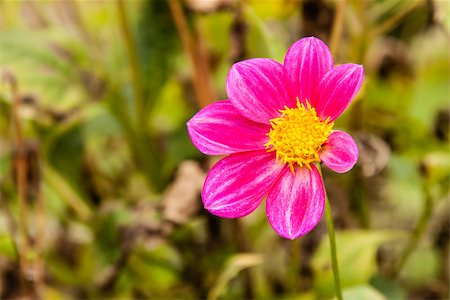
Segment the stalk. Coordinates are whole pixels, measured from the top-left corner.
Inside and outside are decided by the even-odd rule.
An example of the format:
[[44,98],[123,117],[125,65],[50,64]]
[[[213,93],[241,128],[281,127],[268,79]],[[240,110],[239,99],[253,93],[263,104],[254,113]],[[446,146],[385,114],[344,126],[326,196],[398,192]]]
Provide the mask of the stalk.
[[117,0],[117,6],[119,18],[120,25],[124,40],[128,56],[128,60],[130,65],[132,78],[132,82],[134,94],[135,102],[135,111],[137,123],[137,130],[138,132],[144,127],[145,121],[145,108],[143,86],[141,79],[141,74],[139,66],[139,61],[137,53],[136,45],[131,32],[124,2],[121,0]]
[[339,270],[337,257],[336,246],[334,227],[331,210],[328,197],[326,195],[325,212],[326,218],[329,238],[330,244],[332,264],[333,278],[334,276],[335,291],[337,299],[341,300],[343,299],[341,290]]
[[[145,173],[146,177],[149,181],[149,186],[160,192],[164,186],[164,180],[160,173],[159,167],[160,163],[159,154],[152,140],[152,136],[147,133],[146,128],[146,115],[147,109],[145,99],[144,86],[142,82],[137,47],[130,28],[130,23],[127,14],[125,4],[123,0],[116,0],[119,20],[119,25],[122,33],[131,71],[131,81],[133,88],[134,99],[135,105],[132,117],[136,122],[130,126],[126,125],[128,142],[131,146],[131,151],[137,166]],[[124,123],[128,123],[130,115],[127,115]]]
[[342,33],[343,26],[344,20],[344,15],[346,7],[346,0],[341,0],[336,3],[336,7],[335,16],[333,22],[332,30],[331,34],[330,43],[330,49],[334,57],[336,53]]
[[291,264],[289,269],[290,271],[291,286],[292,292],[296,294],[297,293],[301,290],[301,273],[300,275],[301,269],[301,240],[302,239],[298,238],[291,242]]
[[3,78],[10,86],[12,97],[12,126],[14,137],[14,143],[16,154],[13,160],[15,170],[18,207],[18,225],[19,241],[17,249],[19,253],[19,257],[20,283],[24,293],[28,294],[30,290],[30,281],[27,279],[28,277],[30,262],[29,263],[30,243],[28,229],[28,207],[26,199],[27,189],[28,191],[27,180],[28,164],[27,164],[25,151],[23,131],[19,113],[21,102],[21,98],[19,93],[18,84],[15,78],[12,74],[7,74]]
[[[328,232],[330,245],[333,275],[334,279],[335,293],[338,300],[343,300],[342,293],[340,282],[340,279],[338,263],[336,247],[335,233],[334,226],[331,209],[328,197],[325,190],[325,214]],[[319,173],[320,173],[323,179],[322,171],[320,166],[318,166]]]

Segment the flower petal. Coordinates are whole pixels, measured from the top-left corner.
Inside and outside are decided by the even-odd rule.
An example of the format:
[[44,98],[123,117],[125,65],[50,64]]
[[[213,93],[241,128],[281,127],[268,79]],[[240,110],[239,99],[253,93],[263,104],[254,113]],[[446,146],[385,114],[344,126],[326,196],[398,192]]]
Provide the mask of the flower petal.
[[268,140],[266,134],[270,129],[269,125],[262,124],[251,121],[241,115],[228,100],[224,100],[213,103],[204,108],[191,118],[187,124],[188,132],[194,145],[204,154],[213,155],[221,155],[239,152],[264,149],[264,145]]
[[284,105],[290,105],[287,101],[289,100],[286,89],[285,83],[284,70],[283,66],[274,60],[262,58],[256,58],[238,62],[232,66],[227,77],[226,86],[227,93],[232,103],[240,113],[249,119],[259,123],[269,124],[269,120],[280,115],[279,110],[284,108]]
[[329,116],[332,122],[346,109],[352,99],[359,90],[362,84],[364,76],[364,71],[362,65],[350,64],[344,64],[331,69],[322,80],[320,84],[321,87],[319,95],[319,101],[313,105],[320,116],[325,119]]
[[312,37],[302,38],[291,46],[288,50],[285,57],[284,64],[290,97],[295,100],[297,97],[304,104],[306,99],[313,105],[317,100],[317,94],[320,82],[324,75],[332,68],[334,64],[332,56],[328,46],[319,39]]
[[352,137],[346,133],[342,131],[333,131],[329,137],[327,141],[321,149],[319,153],[320,159],[331,169],[336,172],[340,173],[344,173],[348,171],[353,168],[357,161],[358,157],[358,149],[356,144]]
[[320,174],[315,166],[311,164],[311,170],[305,167],[296,169],[295,175],[288,169],[284,170],[280,177],[269,192],[266,203],[266,211],[270,224],[280,236],[290,239],[294,239],[307,233],[313,229],[319,222],[323,213],[325,202],[325,192],[323,182]]
[[284,167],[276,162],[274,153],[268,153],[264,151],[252,151],[241,153],[233,154],[221,160],[211,169],[206,178],[202,193],[202,198],[205,209],[217,216],[227,218],[235,218],[242,217],[250,213],[256,209],[271,186],[276,180]]

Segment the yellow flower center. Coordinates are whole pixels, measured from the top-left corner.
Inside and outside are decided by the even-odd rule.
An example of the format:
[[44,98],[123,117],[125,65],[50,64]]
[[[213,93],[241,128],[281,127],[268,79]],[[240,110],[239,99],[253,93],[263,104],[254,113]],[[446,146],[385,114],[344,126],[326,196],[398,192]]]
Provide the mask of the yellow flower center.
[[271,138],[265,145],[267,152],[276,151],[276,159],[284,163],[288,163],[293,174],[295,162],[301,167],[304,165],[311,169],[310,163],[321,162],[318,152],[330,134],[334,123],[330,121],[328,117],[324,122],[318,117],[314,107],[313,109],[307,100],[305,105],[300,103],[297,98],[297,106],[293,108],[289,108],[285,106],[285,110],[280,110],[282,116],[270,120],[271,128],[269,133],[266,134]]

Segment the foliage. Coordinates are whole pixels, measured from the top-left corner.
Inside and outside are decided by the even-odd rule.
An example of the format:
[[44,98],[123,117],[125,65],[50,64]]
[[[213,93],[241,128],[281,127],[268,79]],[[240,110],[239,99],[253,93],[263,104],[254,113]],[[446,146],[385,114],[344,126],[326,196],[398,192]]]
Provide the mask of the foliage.
[[[224,82],[232,62],[251,57],[282,59],[287,46],[303,36],[316,35],[331,44],[337,63],[363,63],[367,76],[361,93],[335,126],[351,133],[358,141],[360,158],[356,168],[346,175],[332,175],[324,167],[324,176],[337,228],[337,247],[345,299],[448,299],[449,201],[450,162],[449,145],[449,10],[443,1],[301,1],[193,1],[113,1],[0,1],[0,299],[29,297],[56,298],[280,298],[321,299],[334,297],[325,222],[296,242],[284,240],[271,231],[262,208],[242,220],[218,219],[201,209],[200,191],[206,172],[216,160],[210,161],[191,145],[184,123],[203,105],[198,87],[209,87],[219,100],[226,97]],[[174,21],[173,3],[181,3],[186,28],[180,28]],[[345,10],[342,19],[337,14],[342,4]],[[334,38],[339,23],[343,31]],[[186,31],[192,46],[186,46]]]

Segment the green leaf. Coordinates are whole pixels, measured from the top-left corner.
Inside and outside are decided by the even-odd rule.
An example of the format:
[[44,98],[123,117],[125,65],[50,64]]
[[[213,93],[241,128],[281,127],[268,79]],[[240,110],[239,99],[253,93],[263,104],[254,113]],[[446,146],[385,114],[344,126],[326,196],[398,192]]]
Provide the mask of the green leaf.
[[4,256],[13,260],[14,259],[16,259],[16,252],[14,248],[14,242],[11,236],[7,234],[2,234],[4,233],[0,234],[0,256]]
[[[77,214],[82,220],[86,220],[90,218],[92,214],[92,212],[90,208],[76,190],[72,186],[72,185],[63,178],[59,173],[54,170],[49,166],[45,166],[43,169],[44,173],[44,179],[46,183],[44,192],[47,193],[49,192],[53,197],[57,195],[61,199],[66,202],[67,206],[74,210]],[[56,210],[62,210],[61,205],[56,204]]]
[[388,299],[402,300],[406,299],[407,296],[405,291],[398,283],[386,278],[379,276],[375,275],[370,281],[371,285],[374,287],[384,295]]
[[437,151],[433,152],[429,152],[423,159],[422,162],[424,168],[424,172],[426,176],[429,183],[435,183],[444,182],[448,184],[450,176],[450,153],[442,151]]
[[257,15],[263,19],[274,20],[288,17],[298,12],[298,3],[294,1],[290,2],[276,1],[267,1],[253,0],[249,0],[248,5],[252,7]]
[[[37,94],[41,103],[59,108],[67,108],[79,103],[81,97],[84,97],[83,92],[79,85],[73,84],[79,81],[78,62],[66,58],[73,55],[74,45],[64,46],[58,42],[65,38],[63,32],[59,31],[55,31],[41,32],[12,29],[3,31],[0,40],[0,65],[11,70],[15,75],[22,87],[30,93]],[[59,33],[53,37],[51,33]],[[35,72],[39,70],[39,75]]]
[[[4,176],[10,176],[11,164],[11,157],[8,155],[3,155],[5,156],[0,156],[0,179],[4,180]],[[2,154],[1,152],[0,154]]]
[[343,299],[348,300],[362,300],[360,299],[369,300],[387,300],[387,298],[382,294],[378,291],[369,285],[360,285],[347,289],[346,288],[343,292]]
[[217,281],[210,291],[208,299],[217,299],[225,290],[230,281],[236,277],[240,271],[244,269],[259,265],[263,263],[263,259],[261,255],[252,253],[248,253],[244,254],[238,254],[233,256],[228,260],[224,269],[217,280]]
[[214,53],[218,53],[222,58],[227,58],[229,52],[230,44],[230,39],[222,37],[229,35],[230,26],[232,21],[232,15],[227,12],[217,12],[217,13],[198,16],[198,21],[201,25],[203,30],[203,35],[208,46],[213,49]]
[[92,137],[94,138],[100,136],[112,136],[117,135],[122,133],[122,128],[117,119],[113,116],[109,110],[100,105],[95,105],[91,106],[85,107],[86,118],[83,125],[84,126],[83,130],[87,139]]
[[173,56],[179,48],[179,39],[170,11],[167,1],[157,1],[147,0],[143,6],[137,29],[137,43],[139,58],[141,63],[142,79],[146,89],[147,107],[151,107],[155,101],[161,88],[172,73],[173,65]]
[[270,31],[268,30],[267,26],[259,16],[249,7],[245,12],[246,19],[249,24],[249,29],[247,39],[249,55],[251,57],[269,57],[277,59],[282,62],[283,56],[276,56],[276,49],[277,44],[274,37],[270,35]]
[[[377,270],[376,265],[376,252],[380,244],[389,240],[396,236],[392,232],[378,231],[371,231],[353,230],[355,231],[336,232],[337,251],[341,282],[341,286],[345,288],[367,283]],[[332,270],[331,266],[330,251],[328,236],[325,235],[313,257],[312,264],[315,276],[314,288],[319,296],[324,297],[331,297],[334,293],[334,284]]]
[[83,136],[83,123],[79,120],[75,120],[65,126],[59,127],[54,130],[52,135],[48,137],[45,151],[45,155],[50,165],[57,171],[64,176],[77,191],[83,193],[81,180],[82,174],[83,151],[85,142]]
[[395,226],[399,220],[409,222],[418,218],[421,212],[424,197],[423,184],[422,180],[418,172],[418,164],[412,159],[403,155],[392,155],[390,159],[388,176],[389,180],[384,188],[385,195],[385,199],[390,206],[391,216],[394,214],[396,218],[381,216],[375,222],[383,223],[385,226],[388,225]]
[[178,81],[174,79],[169,81],[163,86],[160,94],[150,116],[148,123],[152,132],[163,132],[167,133],[175,131],[182,126],[186,133],[185,127],[186,117],[187,113],[191,113],[183,97],[184,97],[182,89],[180,86]]
[[441,267],[443,263],[442,258],[439,254],[436,249],[429,247],[425,248],[420,248],[413,251],[406,261],[405,265],[400,273],[400,278],[405,281],[408,285],[416,287],[420,287],[425,285],[429,283],[438,278],[440,273]]
[[119,248],[120,240],[120,232],[116,229],[130,222],[131,216],[130,211],[126,209],[125,202],[119,201],[114,202],[110,201],[108,212],[97,216],[95,223],[95,236],[99,237],[97,240],[97,246],[103,255],[102,260],[106,263],[112,263],[120,250]]
[[178,252],[169,244],[162,243],[154,246],[148,246],[141,245],[137,247],[129,259],[129,274],[133,281],[133,285],[144,292],[149,292],[157,297],[170,298],[171,289],[170,288],[176,284],[179,279],[178,277],[181,267],[181,262]]
[[68,296],[65,292],[64,294],[63,288],[61,291],[48,285],[46,285],[43,290],[42,293],[42,297],[43,299],[54,300],[63,300],[68,299]]

